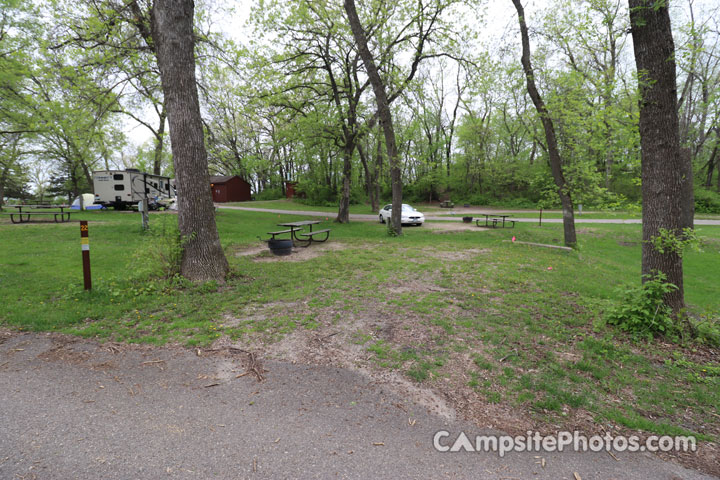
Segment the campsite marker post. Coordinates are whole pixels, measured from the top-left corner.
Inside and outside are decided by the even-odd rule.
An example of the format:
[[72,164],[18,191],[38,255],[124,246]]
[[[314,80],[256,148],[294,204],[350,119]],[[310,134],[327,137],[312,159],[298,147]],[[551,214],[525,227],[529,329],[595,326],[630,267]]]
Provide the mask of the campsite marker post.
[[84,290],[91,290],[92,286],[91,281],[90,260],[89,251],[88,221],[80,221],[81,244],[83,268],[84,286]]

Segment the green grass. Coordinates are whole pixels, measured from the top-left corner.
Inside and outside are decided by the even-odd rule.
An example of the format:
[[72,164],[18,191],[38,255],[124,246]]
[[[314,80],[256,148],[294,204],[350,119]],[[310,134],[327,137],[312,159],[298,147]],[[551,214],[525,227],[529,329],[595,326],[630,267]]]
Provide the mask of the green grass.
[[[510,243],[510,236],[529,242],[562,244],[562,226],[518,224],[514,230],[438,233],[426,228],[406,228],[401,238],[388,238],[385,227],[369,221],[340,225],[325,220],[319,228],[332,227],[330,242],[346,247],[302,262],[259,262],[236,253],[253,245],[279,222],[297,220],[297,216],[227,210],[217,212],[218,228],[233,274],[226,284],[193,285],[177,277],[164,278],[161,258],[169,241],[160,233],[176,220],[171,214],[151,214],[152,234],[141,234],[139,214],[119,212],[85,212],[72,218],[88,220],[94,288],[91,292],[83,292],[78,223],[13,225],[0,222],[0,273],[0,324],[23,330],[55,331],[119,341],[161,344],[169,341],[204,347],[222,335],[241,341],[260,338],[271,343],[296,330],[315,332],[347,327],[349,343],[370,353],[377,368],[399,371],[412,380],[442,389],[448,380],[463,374],[463,384],[487,402],[506,403],[540,420],[559,425],[575,411],[589,411],[599,421],[657,433],[689,431],[717,441],[720,398],[720,367],[699,344],[640,343],[602,324],[603,312],[623,297],[615,288],[640,282],[640,225],[606,225],[578,226],[579,249],[570,253]],[[699,227],[696,232],[704,241],[703,252],[689,252],[684,259],[686,299],[692,311],[717,322],[720,305],[716,272],[720,271],[720,227]],[[358,321],[368,316],[386,326],[373,327]],[[702,431],[693,425],[710,426]]]

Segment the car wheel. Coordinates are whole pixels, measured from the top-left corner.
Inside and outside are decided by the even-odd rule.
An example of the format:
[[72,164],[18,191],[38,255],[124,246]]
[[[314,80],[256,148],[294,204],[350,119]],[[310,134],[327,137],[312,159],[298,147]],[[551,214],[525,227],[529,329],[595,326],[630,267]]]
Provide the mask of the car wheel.
[[379,219],[380,223],[384,224],[385,222],[385,221],[382,215],[379,215]]

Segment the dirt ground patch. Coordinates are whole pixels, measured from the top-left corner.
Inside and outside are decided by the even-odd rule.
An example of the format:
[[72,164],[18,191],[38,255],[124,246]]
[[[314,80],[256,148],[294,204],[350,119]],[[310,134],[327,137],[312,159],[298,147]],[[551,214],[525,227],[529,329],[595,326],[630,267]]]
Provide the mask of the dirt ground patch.
[[426,248],[422,250],[422,255],[442,260],[458,261],[463,260],[470,260],[476,257],[476,256],[489,254],[492,250],[488,249],[482,249],[474,248],[459,250],[433,249]]
[[338,242],[325,242],[327,243],[312,244],[308,247],[293,247],[291,255],[279,256],[272,254],[265,243],[256,244],[246,248],[236,251],[234,256],[243,257],[249,257],[252,261],[259,262],[300,262],[305,261],[322,256],[329,252],[345,250],[348,246],[347,244]]
[[386,291],[392,295],[405,294],[407,293],[412,294],[418,294],[434,292],[443,292],[448,289],[439,286],[431,282],[427,279],[415,279],[403,282],[404,283],[399,284],[395,282],[389,282],[381,286],[379,290]]
[[[387,387],[402,396],[410,398],[430,411],[449,419],[456,418],[455,410],[442,395],[429,388],[417,385],[397,371],[379,368],[374,360],[375,354],[367,350],[369,346],[383,340],[398,344],[418,345],[432,343],[433,329],[422,324],[420,319],[413,315],[407,315],[391,317],[384,304],[374,302],[366,306],[362,312],[350,312],[329,306],[314,313],[318,327],[310,329],[298,327],[277,342],[260,335],[245,336],[242,340],[235,342],[225,335],[213,343],[211,349],[238,348],[254,352],[261,358],[268,358],[296,363],[318,365],[330,365],[354,370],[370,378],[376,383]],[[254,307],[249,315],[258,318],[274,314],[282,305],[277,304],[272,312]],[[303,303],[297,303],[292,306],[293,311],[302,313]],[[225,322],[230,324],[240,322],[226,315]],[[338,314],[342,315],[342,321],[337,320]]]
[[474,223],[467,223],[444,221],[439,222],[426,222],[424,226],[436,232],[434,233],[440,233],[466,231],[481,232],[489,230],[488,228],[480,227],[476,226]]

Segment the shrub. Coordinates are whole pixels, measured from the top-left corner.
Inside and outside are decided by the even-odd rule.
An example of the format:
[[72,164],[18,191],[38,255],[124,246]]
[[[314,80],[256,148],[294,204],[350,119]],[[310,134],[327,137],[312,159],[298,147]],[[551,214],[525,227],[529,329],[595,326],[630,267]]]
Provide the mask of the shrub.
[[695,189],[695,211],[698,213],[720,213],[720,193],[701,187]]
[[139,278],[156,277],[172,278],[180,273],[183,250],[183,241],[177,223],[177,216],[161,215],[157,223],[153,222],[150,229],[147,233],[147,241],[133,254],[132,270]]
[[315,182],[311,180],[301,180],[296,187],[296,192],[302,197],[301,202],[308,205],[320,206],[324,206],[329,203],[337,205],[337,197],[333,189],[326,185]]
[[712,313],[706,313],[691,318],[698,342],[716,347],[720,347],[720,317]]
[[267,188],[259,192],[255,196],[255,200],[261,201],[264,200],[273,200],[285,198],[280,187],[274,187],[272,188]]
[[666,276],[661,271],[653,276],[648,276],[643,284],[638,287],[627,287],[621,292],[624,298],[622,302],[605,314],[607,323],[614,325],[636,337],[652,338],[661,335],[675,337],[682,331],[673,315],[672,310],[663,301],[664,295],[678,288],[673,284],[666,282]]

